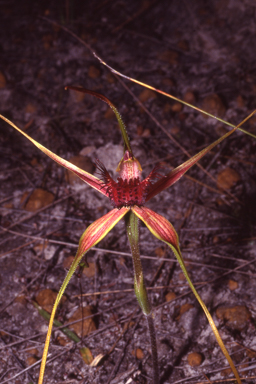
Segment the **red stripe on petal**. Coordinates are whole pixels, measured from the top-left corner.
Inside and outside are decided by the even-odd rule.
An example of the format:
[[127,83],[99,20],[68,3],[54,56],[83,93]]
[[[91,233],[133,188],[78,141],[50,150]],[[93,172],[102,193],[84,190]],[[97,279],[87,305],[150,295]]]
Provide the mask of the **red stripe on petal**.
[[107,214],[103,216],[97,220],[89,226],[81,237],[79,242],[79,246],[76,257],[81,257],[80,255],[85,253],[88,249],[95,245],[104,238],[107,234],[120,220],[130,209],[126,207],[122,207],[120,210],[116,208],[112,210]]

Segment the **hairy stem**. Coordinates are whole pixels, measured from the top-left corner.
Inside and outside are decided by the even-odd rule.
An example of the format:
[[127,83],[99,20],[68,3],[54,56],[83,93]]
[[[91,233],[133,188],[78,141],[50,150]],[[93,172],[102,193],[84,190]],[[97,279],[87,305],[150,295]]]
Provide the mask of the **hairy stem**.
[[143,277],[143,273],[140,256],[139,245],[139,239],[138,218],[134,213],[130,211],[126,216],[126,226],[129,243],[130,243],[133,260],[134,270],[134,287],[136,296],[140,306],[143,312],[147,319],[150,338],[152,355],[153,369],[153,384],[159,384],[159,372],[158,363],[157,348],[155,331],[154,320],[152,313],[151,306],[148,297]]

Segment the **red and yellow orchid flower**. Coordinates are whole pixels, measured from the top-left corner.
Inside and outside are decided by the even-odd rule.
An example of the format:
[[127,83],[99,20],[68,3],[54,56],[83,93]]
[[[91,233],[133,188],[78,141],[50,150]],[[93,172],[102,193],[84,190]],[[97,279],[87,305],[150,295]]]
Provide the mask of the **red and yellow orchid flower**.
[[[134,157],[126,131],[120,115],[113,104],[104,96],[92,91],[77,87],[68,87],[68,88],[93,95],[108,103],[113,110],[117,118],[124,142],[124,155],[116,169],[120,176],[115,181],[101,162],[97,160],[97,167],[101,177],[99,178],[83,170],[57,155],[36,141],[24,132],[8,119],[0,114],[0,118],[17,130],[43,152],[59,164],[74,173],[82,180],[100,193],[109,198],[113,206],[111,211],[97,220],[87,228],[81,237],[75,258],[61,287],[52,311],[43,354],[38,384],[42,384],[54,318],[60,300],[71,278],[86,252],[100,242],[117,223],[125,216],[128,236],[133,257],[135,280],[135,292],[139,303],[144,313],[150,319],[149,328],[152,321],[151,310],[143,280],[143,276],[139,253],[138,218],[144,223],[154,236],[171,247],[179,263],[192,290],[203,309],[209,321],[217,340],[235,375],[238,383],[241,383],[238,373],[221,339],[217,329],[208,310],[194,287],[189,277],[180,251],[178,235],[172,225],[167,219],[148,208],[144,204],[156,195],[175,183],[195,164],[214,147],[228,137],[256,112],[248,116],[244,121],[203,150],[164,176],[159,175],[156,168],[150,173],[146,179],[142,180],[141,175],[142,169],[138,160]],[[158,382],[158,374],[157,361],[155,364],[154,383]]]

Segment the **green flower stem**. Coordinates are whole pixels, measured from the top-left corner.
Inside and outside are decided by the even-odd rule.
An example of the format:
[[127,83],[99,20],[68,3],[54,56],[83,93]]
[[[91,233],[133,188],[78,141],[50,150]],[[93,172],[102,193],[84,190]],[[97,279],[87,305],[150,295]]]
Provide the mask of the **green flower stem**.
[[147,317],[148,327],[150,336],[151,348],[152,353],[153,373],[153,382],[154,384],[158,384],[159,382],[159,376],[158,357],[157,349],[156,336],[154,322],[154,318],[152,313],[145,317]]
[[134,287],[136,296],[140,306],[142,310],[145,315],[149,315],[151,312],[151,307],[148,299],[143,277],[143,273],[140,256],[139,245],[139,240],[138,219],[133,212],[129,212],[126,216],[126,224],[128,239],[130,243],[133,260],[134,268]]
[[147,319],[150,338],[152,355],[153,367],[153,384],[159,384],[159,372],[158,363],[157,348],[154,321],[151,308],[143,278],[143,273],[140,256],[139,245],[139,238],[138,219],[136,215],[131,211],[127,213],[126,218],[126,226],[129,243],[130,243],[133,260],[134,270],[134,288],[137,299],[142,310]]

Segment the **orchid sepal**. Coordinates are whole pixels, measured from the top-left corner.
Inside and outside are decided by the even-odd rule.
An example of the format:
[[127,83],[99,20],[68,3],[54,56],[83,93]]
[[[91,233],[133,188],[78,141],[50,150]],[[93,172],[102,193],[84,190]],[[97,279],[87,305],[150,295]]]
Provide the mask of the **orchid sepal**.
[[85,171],[68,161],[62,158],[51,151],[32,138],[4,116],[0,115],[1,120],[2,119],[14,128],[34,144],[38,148],[44,153],[56,162],[67,169],[75,174],[83,181],[99,192],[106,196],[108,196],[107,190],[102,181],[95,176]]
[[214,142],[195,155],[173,170],[159,180],[155,183],[151,185],[148,191],[147,196],[145,200],[146,202],[159,193],[173,185],[176,182],[195,164],[212,149],[233,133],[238,129],[249,119],[256,113],[256,110],[255,110],[249,115],[233,129],[222,136]]
[[[129,76],[127,76],[120,72],[116,70],[109,65],[100,57],[95,53],[97,52],[93,52],[93,54],[99,61],[102,64],[109,68],[112,73],[126,79],[139,85],[146,88],[172,99],[199,112],[220,122],[233,128],[235,128],[235,126],[227,121],[224,120],[216,116],[189,103],[170,94],[156,88],[147,84],[137,80]],[[252,133],[245,130],[241,128],[241,124],[238,129],[242,132],[254,138],[256,138],[256,136]]]
[[119,209],[115,208],[97,220],[88,227],[85,231],[81,237],[79,242],[79,246],[75,257],[64,281],[59,291],[51,313],[44,349],[42,357],[42,361],[40,369],[38,384],[42,384],[43,380],[46,362],[48,351],[52,330],[54,320],[57,308],[60,301],[69,282],[80,262],[82,258],[88,250],[100,242],[109,232],[124,216],[130,209],[126,207]]
[[179,263],[189,285],[192,291],[197,299],[203,310],[207,318],[216,338],[219,345],[223,353],[228,361],[231,368],[235,376],[238,383],[241,384],[241,380],[232,360],[223,342],[215,324],[208,310],[200,296],[196,290],[188,274],[181,252],[179,246],[179,241],[178,236],[175,230],[169,221],[162,216],[149,209],[150,208],[134,206],[132,210],[137,217],[144,222],[144,223],[153,235],[165,243],[171,248],[175,255]]

